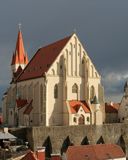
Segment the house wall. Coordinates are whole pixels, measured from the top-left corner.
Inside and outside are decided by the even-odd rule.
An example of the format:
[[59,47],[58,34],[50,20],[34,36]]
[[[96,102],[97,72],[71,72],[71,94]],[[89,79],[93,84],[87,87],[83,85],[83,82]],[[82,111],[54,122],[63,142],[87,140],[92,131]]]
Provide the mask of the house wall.
[[124,122],[128,121],[128,97],[124,95],[121,101],[121,102],[118,112],[118,116],[120,120],[120,122],[122,122],[126,121]]
[[106,113],[106,118],[105,122],[108,123],[115,123],[119,122],[118,113]]

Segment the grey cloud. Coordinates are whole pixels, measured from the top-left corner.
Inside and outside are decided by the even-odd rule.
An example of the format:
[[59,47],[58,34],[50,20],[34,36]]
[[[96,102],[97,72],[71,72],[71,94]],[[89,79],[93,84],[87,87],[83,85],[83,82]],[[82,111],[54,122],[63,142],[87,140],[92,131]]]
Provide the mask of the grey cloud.
[[[10,59],[15,48],[15,44],[17,35],[18,25],[19,21],[22,25],[22,30],[26,49],[30,58],[34,55],[35,51],[40,47],[71,34],[75,27],[78,35],[83,44],[88,52],[89,55],[104,79],[106,75],[112,72],[121,73],[127,72],[128,65],[127,61],[128,47],[127,43],[128,41],[128,23],[127,19],[128,11],[128,0],[112,0],[114,1],[109,0],[105,1],[101,0],[94,1],[84,0],[53,0],[55,1],[47,0],[37,0],[39,1],[31,0],[24,0],[20,1],[14,0],[6,0],[1,2],[0,3],[0,20],[1,24],[0,27],[0,66],[1,64],[0,73],[1,77],[0,80],[0,84],[7,85],[11,77],[9,68],[10,66]],[[110,89],[114,90],[115,86],[119,90],[118,95],[121,91],[122,80],[118,81],[117,85],[112,84],[109,90],[107,84],[108,82],[103,80],[107,94],[107,96],[113,92],[115,95],[116,91],[110,91]]]

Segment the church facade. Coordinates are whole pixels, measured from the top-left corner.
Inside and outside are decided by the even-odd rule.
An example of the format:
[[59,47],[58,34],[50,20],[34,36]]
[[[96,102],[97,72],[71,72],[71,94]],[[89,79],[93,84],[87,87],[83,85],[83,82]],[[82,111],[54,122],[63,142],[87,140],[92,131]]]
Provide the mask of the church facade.
[[12,70],[12,80],[9,87],[3,97],[4,122],[10,126],[50,126],[57,125],[55,126],[72,125],[85,125],[94,124],[101,125],[105,120],[104,97],[104,91],[103,87],[101,83],[101,77],[91,60],[76,34],[75,33],[67,37],[48,45],[38,49],[35,54],[29,62],[24,47],[22,35],[21,30],[19,30],[18,35],[15,52],[13,55],[11,64]]

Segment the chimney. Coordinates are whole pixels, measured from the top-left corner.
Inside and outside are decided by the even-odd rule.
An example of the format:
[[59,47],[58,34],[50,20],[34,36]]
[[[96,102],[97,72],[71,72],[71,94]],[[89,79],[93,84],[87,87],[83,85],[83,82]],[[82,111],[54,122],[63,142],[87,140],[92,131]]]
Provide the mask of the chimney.
[[45,147],[37,147],[36,155],[38,160],[45,160]]
[[59,155],[61,154],[51,154],[51,159],[49,160],[62,160],[61,156]]

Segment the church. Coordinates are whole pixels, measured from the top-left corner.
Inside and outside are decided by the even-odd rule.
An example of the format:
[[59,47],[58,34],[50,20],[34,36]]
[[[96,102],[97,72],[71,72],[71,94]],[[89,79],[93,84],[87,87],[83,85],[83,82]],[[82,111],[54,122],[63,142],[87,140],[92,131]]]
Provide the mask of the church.
[[12,55],[11,67],[12,73],[12,79],[9,87],[3,96],[2,102],[3,106],[3,114],[4,124],[7,124],[9,126],[44,126],[85,125],[89,125],[93,124],[100,125],[104,123],[105,119],[104,94],[104,90],[101,81],[101,77],[91,60],[79,39],[75,32],[71,35],[40,48],[37,51],[30,61],[25,50],[24,45],[21,29],[19,29],[17,39],[15,51]]

